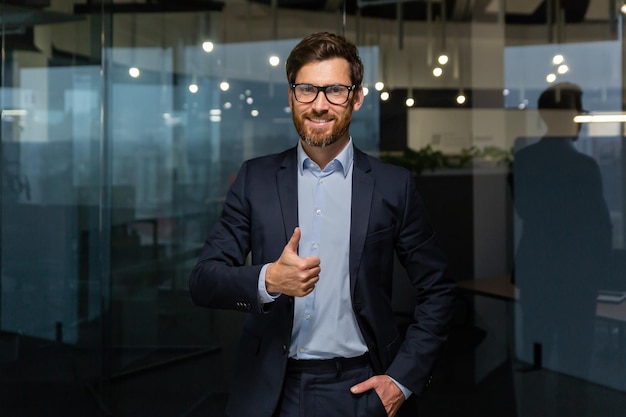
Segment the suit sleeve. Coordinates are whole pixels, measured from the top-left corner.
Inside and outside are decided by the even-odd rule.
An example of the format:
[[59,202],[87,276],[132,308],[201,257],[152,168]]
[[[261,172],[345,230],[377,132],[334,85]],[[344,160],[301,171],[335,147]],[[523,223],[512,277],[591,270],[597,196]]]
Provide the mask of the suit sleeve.
[[226,197],[222,214],[209,233],[197,262],[191,273],[189,280],[189,288],[192,301],[199,306],[221,309],[228,309],[249,312],[261,312],[262,308],[258,298],[258,283],[259,275],[262,265],[246,265],[246,259],[250,251],[250,237],[251,223],[250,205],[246,198],[246,187],[248,171],[248,165],[244,162]]
[[409,278],[417,293],[413,321],[408,327],[404,341],[386,373],[419,396],[429,384],[432,370],[441,346],[447,338],[450,320],[452,316],[456,285],[448,270],[447,260],[438,242],[433,229],[429,222],[425,208],[417,191],[414,180],[410,177],[406,184],[406,202],[396,244],[396,251],[399,259],[406,270]]

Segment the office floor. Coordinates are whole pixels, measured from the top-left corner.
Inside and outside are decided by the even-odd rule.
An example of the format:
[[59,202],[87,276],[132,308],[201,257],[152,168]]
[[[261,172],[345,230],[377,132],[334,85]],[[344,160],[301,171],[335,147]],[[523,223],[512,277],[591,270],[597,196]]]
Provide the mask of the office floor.
[[[504,363],[478,384],[471,383],[471,378],[463,374],[471,369],[471,362],[468,356],[456,358],[440,364],[431,389],[420,403],[420,417],[507,417],[528,416],[617,417],[626,416],[626,393],[619,392],[545,370],[528,370],[524,363]],[[142,374],[138,374],[115,383],[112,392],[114,408],[112,416],[136,416],[140,415],[178,417],[222,417],[227,397],[227,386],[220,383],[225,367],[218,355],[208,354]]]
[[[116,374],[108,386],[81,385],[74,376],[86,373],[88,358],[69,358],[67,349],[46,347],[47,356],[30,358],[19,366],[4,363],[0,368],[0,416],[5,417],[135,417],[139,416],[162,417],[223,417],[228,394],[227,377],[231,371],[232,353],[237,343],[241,314],[220,311],[217,316],[219,349],[193,352],[170,350],[153,351],[143,357],[146,366],[139,366],[141,361],[136,361],[132,371]],[[530,370],[528,364],[506,361],[478,382],[474,381],[474,351],[447,350],[435,370],[432,386],[420,402],[420,417],[558,417],[626,417],[626,392],[610,389],[546,370]],[[47,378],[32,378],[44,374],[52,376]],[[64,364],[73,363],[71,369]]]
[[[420,403],[420,417],[553,417],[626,417],[626,393],[600,386],[550,371],[532,369],[528,364],[508,361],[496,368],[478,383],[474,382],[474,352],[470,350],[452,349],[446,351],[436,369],[431,387]],[[227,397],[228,386],[223,383],[224,375],[228,375],[232,361],[232,353],[238,339],[238,326],[225,325],[220,328],[221,350],[174,363],[133,375],[115,382],[112,392],[115,416],[135,416],[142,415],[176,417],[222,417]],[[222,312],[218,322],[231,323],[241,319],[236,313]]]

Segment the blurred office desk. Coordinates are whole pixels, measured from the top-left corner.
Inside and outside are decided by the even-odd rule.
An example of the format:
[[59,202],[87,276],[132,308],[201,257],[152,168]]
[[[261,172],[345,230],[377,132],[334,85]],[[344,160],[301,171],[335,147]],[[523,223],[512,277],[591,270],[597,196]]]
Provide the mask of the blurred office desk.
[[[471,293],[504,300],[516,301],[519,297],[519,291],[513,284],[509,275],[501,276],[458,281],[458,286],[463,290]],[[598,301],[597,306],[596,314],[598,318],[626,323],[626,298],[620,302],[608,302]]]
[[519,293],[518,289],[512,284],[511,279],[509,275],[502,275],[504,276],[482,278],[467,280],[462,280],[458,282],[458,287],[468,292],[505,300],[514,300],[518,299]]
[[[519,291],[511,281],[510,275],[502,275],[504,276],[482,278],[458,281],[458,285],[460,289],[469,293],[506,301],[515,301],[519,299]],[[607,302],[599,298],[596,308],[596,317],[611,326],[612,332],[616,337],[618,348],[626,347],[626,300]]]

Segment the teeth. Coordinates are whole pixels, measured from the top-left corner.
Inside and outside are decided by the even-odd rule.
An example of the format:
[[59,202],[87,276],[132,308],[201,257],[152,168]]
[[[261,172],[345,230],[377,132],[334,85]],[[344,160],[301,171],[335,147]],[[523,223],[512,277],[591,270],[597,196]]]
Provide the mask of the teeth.
[[319,119],[311,118],[311,121],[318,123],[323,123],[328,121],[329,120],[323,119]]

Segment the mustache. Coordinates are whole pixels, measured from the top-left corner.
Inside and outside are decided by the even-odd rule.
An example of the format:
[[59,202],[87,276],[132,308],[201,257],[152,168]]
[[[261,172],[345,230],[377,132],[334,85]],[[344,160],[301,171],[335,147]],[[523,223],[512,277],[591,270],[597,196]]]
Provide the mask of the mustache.
[[310,117],[315,118],[323,116],[329,113],[328,112],[327,110],[320,111],[312,110],[303,115],[306,117]]

